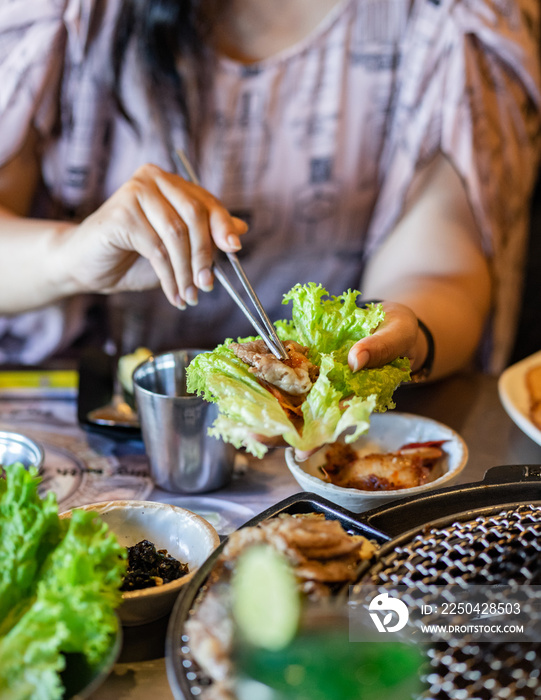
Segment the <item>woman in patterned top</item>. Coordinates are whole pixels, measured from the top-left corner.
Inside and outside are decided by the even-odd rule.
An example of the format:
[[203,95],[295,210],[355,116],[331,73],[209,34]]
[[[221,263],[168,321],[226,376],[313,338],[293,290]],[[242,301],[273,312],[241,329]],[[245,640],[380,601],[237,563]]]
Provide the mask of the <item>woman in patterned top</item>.
[[[386,321],[375,334],[354,346],[349,357],[352,369],[379,365],[399,355],[410,356],[414,370],[423,365],[428,349],[426,334],[418,330],[417,317],[431,329],[436,345],[433,378],[458,370],[479,353],[487,370],[499,371],[507,360],[519,303],[519,283],[528,222],[528,203],[539,159],[541,96],[538,46],[539,0],[232,0],[228,2],[160,0],[8,0],[0,9],[0,314],[0,360],[36,362],[66,346],[81,330],[89,294],[158,289],[118,297],[126,309],[152,319],[141,341],[157,350],[169,347],[212,347],[226,337],[251,334],[250,327],[211,275],[212,250],[237,251],[271,318],[283,318],[282,295],[298,282],[319,282],[335,295],[350,287],[362,290],[363,299],[385,299]],[[174,151],[183,148],[199,170],[201,188],[175,174]]]

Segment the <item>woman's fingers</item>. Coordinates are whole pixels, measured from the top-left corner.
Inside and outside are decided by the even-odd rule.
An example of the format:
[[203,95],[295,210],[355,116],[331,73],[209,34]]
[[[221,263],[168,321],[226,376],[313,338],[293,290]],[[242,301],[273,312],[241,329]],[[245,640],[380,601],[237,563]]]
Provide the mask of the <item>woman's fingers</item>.
[[401,356],[408,357],[413,364],[418,359],[415,355],[418,345],[418,336],[419,332],[417,318],[411,309],[401,304],[390,302],[384,302],[385,318],[375,333],[355,343],[350,350],[348,356],[348,362],[353,372],[365,368],[372,368],[379,367]]
[[74,243],[80,264],[71,266],[77,268],[76,283],[86,290],[112,291],[139,290],[153,286],[156,281],[151,271],[156,275],[169,301],[179,308],[197,304],[198,290],[211,291],[214,280],[212,270],[213,258],[216,246],[225,252],[234,252],[240,248],[240,238],[247,230],[246,224],[231,215],[217,199],[200,187],[153,165],[144,165],[98,209],[77,227],[78,241]]
[[136,174],[134,178],[138,186],[133,186],[133,195],[136,200],[133,204],[135,213],[139,212],[129,237],[129,242],[137,252],[147,258],[158,276],[161,285],[169,301],[182,308],[185,300],[183,292],[191,281],[190,246],[188,227],[168,201],[153,180],[140,180]]
[[156,216],[162,220],[154,224],[157,231],[165,243],[170,256],[177,281],[179,295],[191,305],[197,304],[197,290],[211,291],[214,279],[212,269],[215,245],[226,252],[234,252],[240,248],[239,236],[245,232],[247,227],[242,221],[231,216],[218,200],[200,187],[179,177],[149,166],[144,171],[143,176],[152,178],[148,189],[151,194],[155,188],[159,193],[158,201],[161,211]]
[[[136,224],[130,228],[124,241],[123,246],[127,254],[117,269],[117,276],[121,274],[130,289],[140,289],[147,286],[149,281],[148,274],[143,277],[138,277],[137,273],[141,271],[141,258],[146,259],[152,268],[166,296],[170,303],[180,308],[185,308],[185,302],[179,293],[177,276],[166,240],[156,232],[155,214],[149,216],[141,203],[137,201],[134,205],[133,213],[136,218]],[[175,235],[170,232],[169,236]]]
[[[89,216],[86,228],[110,229],[106,239],[110,254],[108,260],[111,270],[101,270],[102,276],[118,277],[118,283],[125,288],[140,288],[131,271],[131,266],[139,270],[143,266],[130,254],[135,252],[147,259],[154,270],[170,302],[181,308],[197,304],[198,290],[211,291],[214,280],[212,269],[215,246],[229,253],[240,249],[240,238],[247,230],[246,224],[229,213],[217,199],[200,187],[176,175],[168,173],[153,165],[144,165],[101,207],[100,216]],[[101,260],[105,268],[108,261]]]
[[[198,300],[198,287],[201,282],[208,292],[212,287],[212,274],[213,246],[207,204],[204,200],[200,188],[177,177],[165,174],[155,179],[164,203],[163,208],[164,214],[174,224],[168,229],[173,234],[165,239],[175,272],[180,296],[190,305],[196,305]],[[167,234],[167,225],[162,229],[157,229],[163,238]],[[175,224],[179,225],[175,236]]]
[[[182,308],[186,302],[192,304],[197,302],[197,295],[193,289],[192,266],[192,246],[189,225],[179,214],[177,210],[164,195],[156,181],[147,182],[138,194],[138,201],[145,217],[159,240],[159,246],[165,250],[173,276],[174,289],[173,296],[176,300],[176,305]],[[208,230],[201,233],[204,223],[198,222],[200,236],[210,237]],[[170,293],[168,289],[167,296],[170,301]]]

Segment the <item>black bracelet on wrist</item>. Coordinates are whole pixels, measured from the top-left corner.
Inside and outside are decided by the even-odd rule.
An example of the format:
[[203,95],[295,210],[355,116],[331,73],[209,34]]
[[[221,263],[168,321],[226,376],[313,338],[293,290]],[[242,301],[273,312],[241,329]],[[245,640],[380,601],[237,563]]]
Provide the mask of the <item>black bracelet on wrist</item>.
[[433,366],[435,351],[435,345],[433,335],[427,326],[418,318],[418,324],[419,328],[423,333],[427,342],[427,353],[424,361],[420,367],[416,371],[412,373],[410,378],[413,383],[421,382],[427,379],[430,375]]

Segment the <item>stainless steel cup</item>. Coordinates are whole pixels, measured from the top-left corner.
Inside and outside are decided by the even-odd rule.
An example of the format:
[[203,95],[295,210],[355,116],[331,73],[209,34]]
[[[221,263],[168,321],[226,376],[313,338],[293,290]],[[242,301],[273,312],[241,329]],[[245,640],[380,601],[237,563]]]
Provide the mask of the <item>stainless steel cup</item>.
[[218,413],[216,405],[186,392],[186,368],[191,360],[204,350],[190,349],[167,353],[151,358],[136,369],[133,375],[136,401],[145,447],[150,461],[151,475],[156,485],[172,492],[189,493],[207,492],[221,488],[231,479],[236,450],[231,445],[208,435],[207,430],[213,423]]
[[33,440],[21,434],[13,432],[0,431],[0,473],[3,466],[8,466],[14,463],[19,462],[23,463],[25,467],[34,466],[39,469],[43,466],[44,458],[44,452],[41,446]]

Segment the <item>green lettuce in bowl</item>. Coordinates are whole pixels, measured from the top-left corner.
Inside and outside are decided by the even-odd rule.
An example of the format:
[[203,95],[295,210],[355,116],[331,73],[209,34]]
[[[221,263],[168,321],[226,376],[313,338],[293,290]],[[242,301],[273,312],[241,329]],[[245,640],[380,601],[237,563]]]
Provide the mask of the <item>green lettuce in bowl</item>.
[[77,654],[84,656],[90,667],[99,667],[109,655],[118,635],[118,619],[115,610],[121,601],[120,587],[126,568],[126,552],[105,524],[89,512],[74,510],[71,519],[59,519],[56,497],[50,492],[42,499],[38,493],[39,478],[35,469],[19,463],[4,467],[4,478],[0,478],[0,697],[15,700],[33,699],[56,700],[64,696],[61,674],[66,664],[66,656]]
[[[382,412],[394,407],[393,394],[398,385],[410,379],[410,364],[408,358],[399,358],[381,368],[361,370],[353,374],[347,363],[348,352],[355,342],[373,333],[384,318],[382,304],[368,304],[366,308],[357,306],[358,291],[349,290],[337,297],[332,296],[319,284],[297,285],[284,296],[283,304],[292,303],[292,318],[274,323],[280,340],[293,340],[308,348],[308,359],[319,367],[319,375],[302,404],[302,427],[293,423],[275,396],[262,385],[250,370],[250,366],[238,358],[230,347],[232,340],[228,339],[211,352],[198,355],[187,368],[187,389],[218,405],[220,413],[209,433],[259,457],[263,457],[268,448],[263,440],[282,437],[286,443],[301,451],[309,451],[336,440],[344,433],[346,442],[352,442],[368,430],[371,412]],[[245,343],[255,338],[251,337],[238,340]]]

